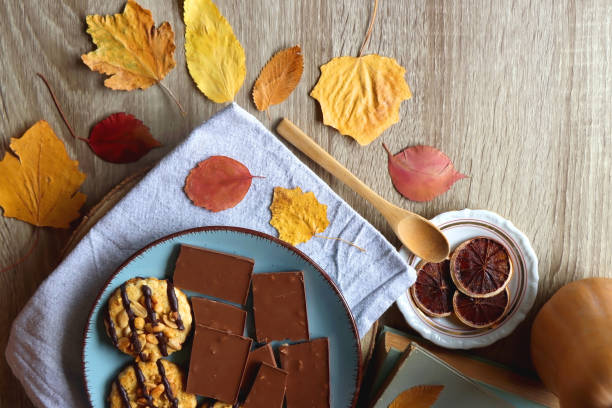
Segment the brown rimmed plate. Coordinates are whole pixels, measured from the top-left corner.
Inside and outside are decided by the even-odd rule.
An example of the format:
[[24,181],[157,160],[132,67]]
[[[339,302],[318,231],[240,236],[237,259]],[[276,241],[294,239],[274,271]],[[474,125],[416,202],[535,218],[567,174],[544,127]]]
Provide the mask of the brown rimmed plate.
[[[83,352],[83,371],[87,393],[92,407],[99,408],[106,407],[111,383],[120,371],[130,362],[131,358],[115,349],[105,332],[102,315],[102,311],[111,293],[128,279],[139,276],[171,279],[179,245],[184,243],[253,258],[255,262],[254,273],[293,270],[302,270],[304,274],[310,334],[311,338],[329,337],[331,407],[355,407],[361,378],[361,359],[359,338],[354,320],[345,300],[330,277],[305,254],[288,244],[264,233],[237,227],[202,227],[173,234],[152,243],[133,255],[112,275],[95,300],[86,325]],[[168,358],[186,369],[192,343],[188,341],[181,351],[173,354]],[[247,335],[253,335],[252,320],[247,326]],[[190,296],[195,293],[185,292]]]

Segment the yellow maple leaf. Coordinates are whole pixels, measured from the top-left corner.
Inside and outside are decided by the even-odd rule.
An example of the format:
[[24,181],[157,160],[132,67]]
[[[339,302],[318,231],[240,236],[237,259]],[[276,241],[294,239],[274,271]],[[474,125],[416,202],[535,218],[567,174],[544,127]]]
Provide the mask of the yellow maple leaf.
[[241,86],[246,74],[246,59],[244,50],[236,38],[230,25],[211,0],[184,0],[184,19],[186,27],[185,38],[185,53],[189,72],[198,87],[208,98],[217,103],[231,102]]
[[304,62],[299,45],[294,47],[283,50],[275,54],[263,68],[253,87],[253,100],[258,110],[263,111],[268,109],[271,105],[275,105],[281,103],[291,94],[298,84],[302,75]]
[[318,82],[310,95],[319,101],[323,115],[324,123],[335,128],[342,134],[351,136],[362,145],[366,145],[373,141],[386,129],[399,120],[399,108],[402,101],[408,99],[412,96],[410,89],[404,78],[405,70],[394,59],[377,55],[369,55],[360,57],[347,56],[334,58],[326,64],[321,67],[321,75]]
[[41,120],[28,129],[20,139],[11,139],[10,147],[16,156],[7,152],[0,164],[0,205],[4,210],[4,216],[16,218],[37,226],[46,226],[58,228],[69,228],[70,222],[79,217],[79,211],[87,197],[78,191],[86,176],[78,170],[78,161],[71,160],[67,153],[64,145],[57,137],[48,123]]
[[418,385],[410,388],[404,391],[395,398],[388,408],[429,408],[434,404],[438,397],[444,386],[440,385]]
[[328,227],[329,223],[327,216],[327,206],[318,201],[313,192],[303,193],[300,187],[293,189],[287,189],[280,187],[275,187],[274,190],[273,200],[270,206],[272,216],[270,223],[279,233],[279,238],[293,245],[305,242],[311,239],[314,235],[322,232]]
[[175,47],[173,30],[168,22],[164,22],[159,28],[155,29],[155,24],[150,11],[143,8],[133,0],[128,0],[123,13],[110,16],[91,15],[87,16],[86,20],[88,27],[87,31],[98,48],[94,51],[88,53],[81,56],[83,62],[91,69],[111,76],[104,81],[106,87],[117,90],[124,90],[145,89],[162,80],[170,70],[175,67],[174,53]]

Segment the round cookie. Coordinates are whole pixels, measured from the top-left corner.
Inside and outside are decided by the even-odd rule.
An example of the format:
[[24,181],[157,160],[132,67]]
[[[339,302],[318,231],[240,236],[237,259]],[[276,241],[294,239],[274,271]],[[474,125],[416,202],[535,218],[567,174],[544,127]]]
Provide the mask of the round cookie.
[[180,350],[190,331],[192,324],[191,307],[185,294],[166,280],[139,277],[131,279],[120,286],[110,297],[104,318],[107,333],[116,347],[121,351],[134,357],[139,361],[154,361],[175,351]]
[[111,408],[123,408],[153,406],[157,408],[195,408],[197,403],[195,395],[184,392],[184,376],[178,366],[164,359],[159,359],[155,362],[134,362],[124,369],[112,383],[111,390],[108,398]]

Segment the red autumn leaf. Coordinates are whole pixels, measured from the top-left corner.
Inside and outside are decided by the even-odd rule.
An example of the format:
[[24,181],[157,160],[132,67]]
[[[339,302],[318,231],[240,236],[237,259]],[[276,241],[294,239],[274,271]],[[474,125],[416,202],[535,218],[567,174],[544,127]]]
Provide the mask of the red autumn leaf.
[[384,147],[388,154],[388,170],[395,188],[405,197],[413,201],[428,201],[449,190],[454,183],[467,176],[456,171],[449,157],[442,152],[430,146],[416,146],[407,148],[394,156],[383,142]]
[[85,140],[89,145],[96,155],[106,161],[114,163],[126,163],[135,162],[148,153],[151,149],[161,146],[160,142],[153,138],[148,127],[144,125],[142,121],[127,113],[115,113],[104,119],[95,125],[91,132],[89,139]]
[[242,201],[251,186],[252,178],[257,177],[252,175],[247,167],[241,163],[227,156],[211,156],[211,157],[199,163],[190,173],[186,179],[185,192],[194,204],[207,209],[213,212],[221,211],[235,206]]

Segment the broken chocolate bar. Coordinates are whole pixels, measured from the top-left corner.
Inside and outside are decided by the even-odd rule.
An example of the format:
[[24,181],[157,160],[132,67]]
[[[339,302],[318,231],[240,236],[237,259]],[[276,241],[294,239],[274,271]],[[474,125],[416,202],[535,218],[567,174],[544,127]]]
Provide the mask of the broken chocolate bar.
[[244,373],[241,388],[241,393],[246,393],[253,383],[258,368],[261,363],[266,363],[274,367],[277,367],[276,361],[274,355],[272,348],[269,344],[267,344],[254,350],[249,353],[247,364]]
[[294,272],[266,273],[253,275],[253,307],[256,337],[258,342],[269,342],[275,340],[291,340],[296,341],[309,339],[309,335],[303,273],[299,271]]
[[200,293],[232,302],[245,305],[247,299],[254,263],[252,259],[182,244],[175,268],[174,275],[174,283],[176,287]]

